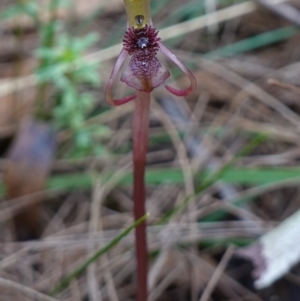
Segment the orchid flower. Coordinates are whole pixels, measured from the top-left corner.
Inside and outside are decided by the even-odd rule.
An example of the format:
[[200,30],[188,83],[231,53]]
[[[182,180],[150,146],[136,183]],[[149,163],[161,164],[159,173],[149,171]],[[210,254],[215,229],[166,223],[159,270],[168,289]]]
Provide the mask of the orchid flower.
[[124,36],[123,43],[123,47],[118,57],[107,85],[106,94],[106,100],[112,105],[116,106],[124,104],[136,98],[137,95],[128,96],[121,99],[114,99],[112,96],[112,88],[116,77],[121,67],[128,56],[131,56],[131,61],[121,77],[121,81],[138,91],[149,93],[155,88],[162,84],[170,75],[169,71],[160,63],[156,56],[159,51],[166,55],[172,61],[187,75],[190,80],[190,86],[184,90],[179,90],[166,85],[166,89],[173,94],[179,96],[185,96],[191,93],[196,88],[196,80],[194,76],[168,48],[163,44],[158,36],[158,32],[153,26],[149,14],[149,0],[144,1],[140,0],[124,0],[127,12],[128,20],[128,28]]
[[[157,58],[157,53],[160,51],[175,63],[188,77],[190,81],[190,86],[184,90],[180,90],[166,85],[166,88],[169,92],[177,96],[185,96],[191,93],[196,87],[196,80],[194,76],[162,42],[158,35],[158,31],[154,28],[150,16],[150,0],[124,0],[128,21],[128,27],[125,33],[123,41],[123,47],[118,57],[108,82],[105,94],[108,103],[115,106],[121,105],[135,99],[135,109],[133,119],[133,150],[134,172],[133,198],[134,200],[134,217],[136,221],[145,214],[145,173],[146,155],[148,144],[148,132],[150,101],[150,92],[155,88],[162,84],[170,75],[169,71],[161,64]],[[137,301],[147,301],[147,250],[146,225],[144,221],[136,229],[135,235],[137,266]],[[119,99],[112,98],[112,88],[116,77],[121,67],[128,56],[131,56],[130,61],[128,66],[121,77],[121,81],[125,83],[136,90],[136,94]]]

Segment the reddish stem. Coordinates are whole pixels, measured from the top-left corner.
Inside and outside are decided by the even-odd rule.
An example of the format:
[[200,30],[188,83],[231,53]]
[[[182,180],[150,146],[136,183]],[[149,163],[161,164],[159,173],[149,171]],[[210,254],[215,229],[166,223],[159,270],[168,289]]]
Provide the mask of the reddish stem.
[[[133,123],[133,129],[134,133],[133,142],[134,177],[134,186],[133,190],[134,206],[134,218],[137,220],[145,215],[145,172],[146,156],[148,144],[149,111],[150,107],[150,95],[149,93],[137,91],[137,98],[135,101],[135,107]],[[146,227],[146,223],[144,222],[135,228],[136,259],[137,261],[137,301],[147,301],[147,284],[148,262]]]

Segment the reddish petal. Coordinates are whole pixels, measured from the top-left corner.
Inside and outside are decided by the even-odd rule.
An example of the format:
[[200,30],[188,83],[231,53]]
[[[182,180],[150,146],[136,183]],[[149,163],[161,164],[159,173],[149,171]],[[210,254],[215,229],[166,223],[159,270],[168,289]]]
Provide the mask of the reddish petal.
[[136,98],[136,95],[128,96],[121,99],[113,99],[112,94],[112,90],[113,84],[118,73],[121,67],[128,55],[127,51],[123,49],[122,49],[118,57],[110,77],[108,82],[107,85],[105,93],[106,100],[110,105],[117,106],[124,104]]
[[131,60],[128,66],[122,75],[121,81],[126,83],[128,86],[132,87],[137,90],[142,91],[149,93],[155,88],[164,82],[170,75],[169,71],[162,65],[160,63],[157,58],[150,53],[147,57],[144,52],[142,53],[137,50],[132,56]]
[[175,88],[166,85],[166,89],[173,94],[179,96],[186,96],[188,95],[196,88],[197,84],[196,80],[194,76],[190,70],[184,66],[182,62],[165,46],[160,42],[158,42],[160,47],[160,50],[170,59],[187,75],[191,83],[189,87],[187,89],[183,90],[179,90]]

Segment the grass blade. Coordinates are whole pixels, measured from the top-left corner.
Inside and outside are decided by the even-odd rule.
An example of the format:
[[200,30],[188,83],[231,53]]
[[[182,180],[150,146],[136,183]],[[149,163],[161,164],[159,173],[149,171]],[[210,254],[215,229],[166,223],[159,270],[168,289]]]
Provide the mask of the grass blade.
[[148,218],[149,214],[147,214],[142,217],[136,221],[124,230],[110,242],[85,261],[85,262],[63,279],[61,281],[53,290],[51,293],[52,296],[54,296],[67,287],[68,287],[71,281],[76,278],[84,272],[88,267],[91,264],[101,257],[101,256],[107,252],[117,244],[135,228],[144,221]]

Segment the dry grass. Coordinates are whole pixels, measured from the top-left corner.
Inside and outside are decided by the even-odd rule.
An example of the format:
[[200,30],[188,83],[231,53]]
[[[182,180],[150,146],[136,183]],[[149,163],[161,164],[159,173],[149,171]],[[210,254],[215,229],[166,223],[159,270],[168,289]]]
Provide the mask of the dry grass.
[[[167,177],[163,181],[150,183],[147,192],[147,208],[150,213],[148,222],[150,257],[149,277],[150,301],[186,301],[273,300],[293,301],[299,298],[299,266],[273,286],[263,291],[254,291],[250,265],[234,256],[233,244],[236,249],[253,241],[273,228],[299,208],[299,179],[282,179],[278,182],[260,178],[240,180],[239,176],[230,180],[220,181],[196,194],[186,207],[163,224],[157,224],[171,209],[196,190],[200,183],[198,173],[207,169],[216,170],[231,160],[256,134],[265,133],[268,138],[251,152],[239,159],[231,169],[268,168],[279,170],[285,167],[297,167],[299,163],[300,131],[299,81],[300,69],[300,35],[296,34],[275,43],[228,57],[220,57],[212,61],[203,54],[288,25],[286,21],[256,6],[252,2],[240,4],[252,8],[246,13],[228,9],[238,16],[218,19],[218,15],[211,16],[209,30],[205,26],[206,18],[192,28],[177,25],[181,18],[176,18],[168,24],[162,21],[182,6],[182,1],[176,0],[159,10],[154,19],[158,27],[169,27],[162,31],[164,38],[172,37],[170,45],[181,60],[192,67],[199,84],[197,90],[186,99],[174,99],[162,87],[153,92],[150,136],[152,137],[148,155],[149,169],[162,169]],[[100,61],[101,86],[93,91],[97,97],[95,112],[108,110],[87,120],[87,124],[104,124],[110,127],[111,135],[105,141],[107,150],[116,155],[105,157],[62,158],[63,147],[59,148],[52,170],[52,176],[88,175],[92,184],[79,189],[62,186],[16,200],[3,200],[0,207],[0,301],[62,300],[66,301],[95,300],[135,300],[133,235],[129,235],[97,262],[67,288],[54,297],[49,297],[49,293],[61,279],[86,260],[89,255],[107,243],[132,222],[131,186],[122,182],[124,175],[131,172],[131,155],[128,147],[131,142],[131,120],[133,105],[108,109],[104,99],[104,88],[119,47],[107,45],[121,42],[111,37],[124,31],[125,21],[121,7],[97,15],[87,27],[87,31],[97,30],[103,37],[90,56],[91,62]],[[20,117],[31,113],[31,108],[24,112],[23,107],[28,108],[37,82],[32,73],[36,64],[33,54],[38,42],[35,29],[26,30],[21,47],[16,41],[13,30],[5,28],[0,34],[0,113],[6,109],[0,122],[0,152],[4,154]],[[21,208],[40,200],[44,196],[43,211],[44,231],[40,240],[16,242],[8,222]],[[19,55],[22,59],[21,81],[13,76]],[[60,146],[71,137],[67,129],[58,134]],[[172,176],[175,170],[183,170],[181,181],[174,183]],[[183,87],[187,80],[177,76],[173,83]],[[123,94],[125,90],[121,83],[116,89],[116,93]],[[109,180],[100,176],[107,172],[115,174]],[[236,200],[249,199],[241,206],[236,206]],[[221,217],[211,216],[218,210],[225,212]],[[0,170],[4,170],[6,161],[3,155]],[[6,105],[13,101],[19,109],[16,113],[14,106]],[[199,5],[194,1],[187,1],[189,5]],[[80,18],[74,21],[78,26]],[[18,80],[21,86],[14,86]]]

